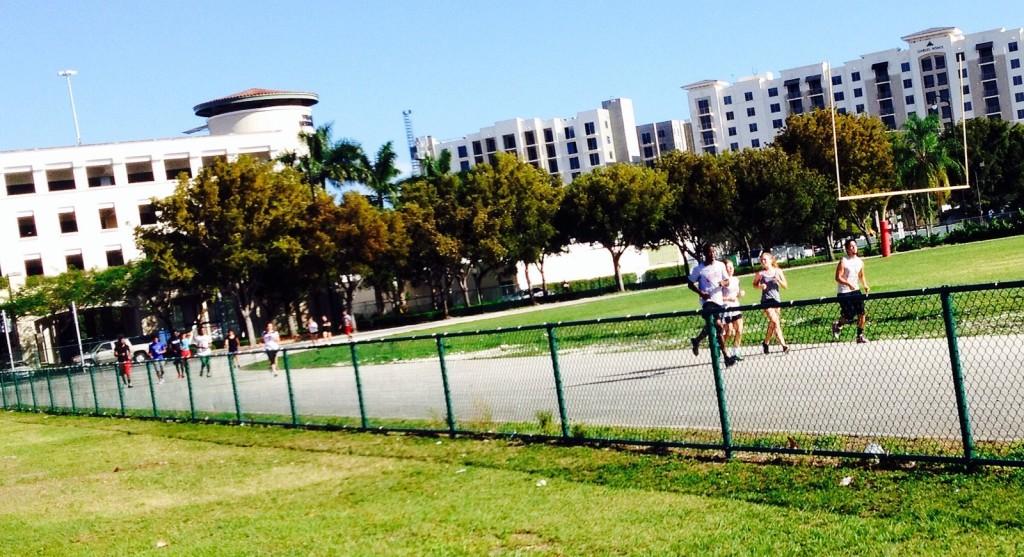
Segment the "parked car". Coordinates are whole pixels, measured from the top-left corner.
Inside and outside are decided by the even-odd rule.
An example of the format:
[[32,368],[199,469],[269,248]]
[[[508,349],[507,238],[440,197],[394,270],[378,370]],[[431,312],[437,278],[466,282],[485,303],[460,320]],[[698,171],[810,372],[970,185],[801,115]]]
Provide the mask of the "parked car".
[[[117,340],[111,340],[102,342],[93,347],[90,351],[85,354],[85,365],[97,365],[113,363],[117,360],[114,354],[114,344]],[[127,339],[131,342],[131,348],[132,358],[135,363],[140,363],[148,360],[148,347],[149,343],[144,340],[141,342],[135,342],[131,339]],[[82,363],[82,359],[79,355],[75,355],[72,359],[73,363],[77,365]]]
[[30,377],[34,369],[24,361],[16,360],[12,369],[9,361],[0,362],[0,373],[6,381],[12,378],[21,379]]

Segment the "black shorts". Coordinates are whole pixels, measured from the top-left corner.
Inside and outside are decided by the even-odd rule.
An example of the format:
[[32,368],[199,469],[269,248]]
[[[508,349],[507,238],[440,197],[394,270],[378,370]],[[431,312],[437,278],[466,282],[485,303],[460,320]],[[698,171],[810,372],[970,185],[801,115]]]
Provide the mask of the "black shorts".
[[276,364],[277,354],[278,350],[267,350],[266,353],[269,363],[273,365]]
[[841,316],[844,320],[851,320],[865,313],[863,294],[859,290],[857,291],[838,294]]
[[742,313],[736,313],[736,314],[725,316],[723,320],[726,324],[730,324],[739,321],[743,319]]
[[702,312],[706,314],[712,314],[716,322],[723,322],[725,318],[724,313],[725,307],[715,302],[705,301],[702,306]]

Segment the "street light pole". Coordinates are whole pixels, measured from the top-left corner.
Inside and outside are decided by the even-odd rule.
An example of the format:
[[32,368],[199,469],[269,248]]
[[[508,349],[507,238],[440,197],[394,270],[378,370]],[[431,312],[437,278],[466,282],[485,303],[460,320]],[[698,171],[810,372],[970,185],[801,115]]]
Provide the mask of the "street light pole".
[[58,71],[58,75],[66,79],[71,107],[75,130],[76,138],[76,145],[82,145],[80,131],[72,89],[71,78],[78,74],[77,70],[69,69]]

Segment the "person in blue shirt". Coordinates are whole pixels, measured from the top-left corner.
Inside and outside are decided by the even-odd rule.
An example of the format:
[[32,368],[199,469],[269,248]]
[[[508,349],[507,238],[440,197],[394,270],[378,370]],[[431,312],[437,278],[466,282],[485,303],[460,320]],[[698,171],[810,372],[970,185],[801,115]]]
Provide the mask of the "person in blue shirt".
[[164,384],[164,370],[163,366],[166,352],[166,345],[160,340],[159,336],[154,335],[148,349],[149,355],[155,369],[159,384]]

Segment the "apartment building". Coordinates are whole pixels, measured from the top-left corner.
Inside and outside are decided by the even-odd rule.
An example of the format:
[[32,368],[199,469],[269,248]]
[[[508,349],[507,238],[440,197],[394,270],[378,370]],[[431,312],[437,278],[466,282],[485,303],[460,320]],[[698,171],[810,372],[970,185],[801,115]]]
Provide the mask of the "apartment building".
[[1012,121],[1024,121],[1024,72],[1021,68],[1020,48],[1024,41],[1024,28],[993,30],[967,34],[955,27],[935,27],[901,37],[907,46],[863,55],[858,59],[837,66],[822,62],[780,71],[779,75],[769,72],[742,78],[733,83],[717,80],[705,80],[685,85],[692,122],[692,142],[697,151],[712,153],[767,145],[783,127],[787,117],[834,104],[839,112],[879,116],[889,128],[898,129],[911,113],[922,117],[937,113],[947,126],[962,119],[981,116]]
[[426,156],[437,157],[446,148],[451,154],[453,170],[467,170],[476,164],[493,161],[497,152],[515,153],[520,159],[560,177],[565,183],[594,168],[618,162],[640,162],[640,153],[632,100],[625,98],[616,98],[601,102],[601,107],[579,112],[573,117],[544,119],[536,118],[516,118],[500,121],[461,138],[441,141],[431,136],[416,138],[416,156],[420,158]]
[[690,123],[682,120],[668,120],[668,121],[637,125],[636,131],[641,151],[641,160],[646,164],[652,164],[664,154],[673,151],[692,151],[692,131],[690,127]]
[[51,148],[36,148],[0,152],[0,242],[5,247],[0,253],[0,271],[16,290],[29,276],[56,275],[69,269],[107,268],[141,257],[134,240],[134,229],[157,221],[151,200],[171,194],[180,175],[191,177],[218,158],[231,160],[243,154],[268,160],[300,147],[298,133],[313,130],[311,107],[319,101],[315,93],[251,89],[194,106],[195,115],[206,119],[206,123],[190,132],[208,132],[204,135]]

